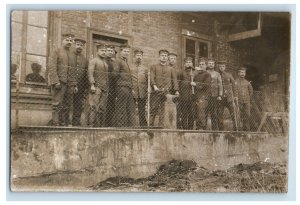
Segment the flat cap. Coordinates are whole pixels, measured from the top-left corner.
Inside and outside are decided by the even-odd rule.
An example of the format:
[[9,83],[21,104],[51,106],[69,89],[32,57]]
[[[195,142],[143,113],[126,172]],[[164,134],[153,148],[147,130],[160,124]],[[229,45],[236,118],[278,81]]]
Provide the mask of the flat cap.
[[239,71],[246,71],[248,69],[246,67],[242,66],[243,67],[239,67],[238,70]]
[[66,33],[61,35],[63,36],[61,37],[66,38],[72,38],[72,40],[75,36],[75,35],[68,33]]
[[220,61],[219,59],[218,64],[227,64],[227,61],[223,59],[221,60]]
[[125,48],[130,48],[130,45],[126,44],[122,44],[121,46],[120,44],[120,50],[127,49]]
[[134,50],[134,54],[142,54],[143,56],[143,52],[144,53],[142,49],[138,48],[137,48]]
[[79,38],[75,38],[74,41],[77,42],[82,42],[80,43],[84,44],[87,42],[84,40]]
[[103,48],[106,49],[106,45],[104,44],[99,44],[95,47],[98,49],[99,49]]
[[207,62],[207,59],[203,57],[201,58],[199,58],[198,62]]
[[215,59],[211,57],[210,57],[206,60],[209,61],[214,61],[215,63]]
[[171,52],[170,51],[169,56],[176,56],[177,58],[177,54],[173,52]]
[[165,49],[161,49],[160,51],[159,49],[159,56],[161,53],[165,53],[169,55],[169,51]]
[[193,58],[191,57],[185,57],[184,60],[184,62],[191,61],[193,61]]
[[115,49],[115,46],[111,44],[107,44],[106,47],[106,48]]

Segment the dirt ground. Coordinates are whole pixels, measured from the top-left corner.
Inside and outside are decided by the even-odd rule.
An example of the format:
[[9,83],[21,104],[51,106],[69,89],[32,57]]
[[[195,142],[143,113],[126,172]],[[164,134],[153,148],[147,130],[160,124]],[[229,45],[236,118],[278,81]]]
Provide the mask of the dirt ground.
[[211,171],[199,166],[193,161],[184,160],[184,161],[173,160],[168,163],[160,166],[155,174],[146,178],[142,178],[136,179],[124,177],[117,177],[109,178],[92,186],[88,187],[89,190],[94,191],[119,192],[264,192],[283,193],[287,192],[287,169],[286,165],[280,164],[273,164],[265,162],[259,162],[252,164],[239,164],[224,171],[219,170],[215,171]]

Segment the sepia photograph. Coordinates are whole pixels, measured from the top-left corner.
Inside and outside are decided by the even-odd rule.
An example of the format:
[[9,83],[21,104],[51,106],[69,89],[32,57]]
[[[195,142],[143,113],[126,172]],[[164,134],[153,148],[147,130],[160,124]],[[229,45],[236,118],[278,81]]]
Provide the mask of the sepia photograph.
[[13,10],[10,15],[10,191],[17,192],[186,192],[221,193],[288,193],[288,182],[291,32],[291,12],[242,11],[128,11],[74,10]]

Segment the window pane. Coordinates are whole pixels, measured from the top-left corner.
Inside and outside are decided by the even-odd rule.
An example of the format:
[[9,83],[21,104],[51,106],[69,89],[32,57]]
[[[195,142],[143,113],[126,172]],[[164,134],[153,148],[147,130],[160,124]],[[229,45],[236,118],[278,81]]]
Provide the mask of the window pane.
[[38,54],[42,55],[46,55],[47,45],[47,29],[43,28],[40,28],[32,26],[28,26],[27,39],[27,52],[30,53]]
[[12,22],[11,33],[12,31],[11,36],[11,49],[12,51],[16,51],[20,52],[21,51],[22,39],[22,24],[18,23]]
[[47,27],[48,21],[48,12],[46,11],[28,11],[28,24],[40,26]]
[[200,42],[199,45],[199,56],[202,57],[208,57],[208,44],[203,42]]
[[[34,79],[44,79],[45,80],[46,61],[46,57],[30,55],[27,55],[26,58],[26,76],[27,78],[28,74],[33,73],[33,72],[31,67],[32,63],[37,63],[41,65],[41,69],[40,73],[39,73],[41,77],[39,77],[37,78],[36,75]],[[43,80],[38,81],[41,83]],[[38,82],[36,81],[31,81],[34,82]]]
[[12,21],[22,22],[23,18],[23,11],[12,11],[11,13]]
[[187,54],[191,54],[195,55],[195,41],[190,39],[186,39],[186,52]]

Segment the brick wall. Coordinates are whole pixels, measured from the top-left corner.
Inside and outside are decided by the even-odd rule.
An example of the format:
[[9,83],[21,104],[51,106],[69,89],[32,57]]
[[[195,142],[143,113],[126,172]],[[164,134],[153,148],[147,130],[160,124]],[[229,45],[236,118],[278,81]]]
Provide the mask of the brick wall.
[[182,29],[188,29],[201,33],[199,34],[211,35],[212,28],[209,23],[207,17],[197,19],[197,24],[193,24],[187,17],[183,18],[184,14],[176,12],[122,12],[118,11],[114,12],[99,12],[77,11],[62,11],[62,33],[69,32],[73,33],[77,36],[87,39],[87,32],[89,28],[119,35],[131,36],[132,38],[131,46],[136,47],[141,47],[144,51],[144,62],[147,64],[152,64],[158,62],[158,51],[163,48],[167,49],[178,54],[178,65],[181,65],[182,36],[181,33]]

